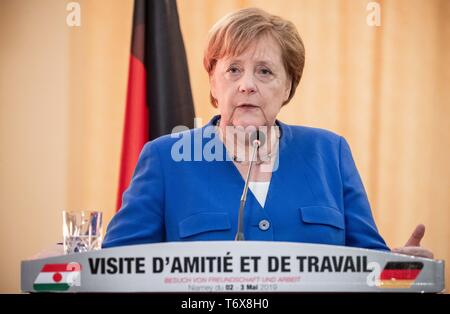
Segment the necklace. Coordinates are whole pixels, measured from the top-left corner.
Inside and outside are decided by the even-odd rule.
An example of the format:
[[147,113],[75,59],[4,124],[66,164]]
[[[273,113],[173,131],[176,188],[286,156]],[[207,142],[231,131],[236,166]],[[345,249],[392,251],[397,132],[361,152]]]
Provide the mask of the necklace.
[[[270,163],[275,154],[277,153],[278,149],[274,150],[262,157],[259,154],[259,148],[258,150],[258,159],[255,163],[256,165],[260,165],[264,163]],[[239,157],[234,154],[232,158],[234,162],[238,164],[246,164],[250,162],[239,159]],[[280,137],[280,133],[278,127],[274,130],[276,130],[276,140],[278,144],[278,142]],[[221,134],[220,123],[220,117],[217,121],[216,126],[220,135]]]

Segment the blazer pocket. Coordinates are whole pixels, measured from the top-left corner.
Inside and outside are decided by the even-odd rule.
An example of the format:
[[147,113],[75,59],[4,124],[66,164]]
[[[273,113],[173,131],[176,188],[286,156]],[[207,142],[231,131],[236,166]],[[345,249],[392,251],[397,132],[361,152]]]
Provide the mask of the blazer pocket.
[[345,229],[345,222],[344,215],[335,208],[331,207],[323,206],[306,206],[300,208],[300,212],[302,221],[306,223],[313,224],[319,224],[332,226],[341,229]]
[[224,230],[231,229],[231,225],[228,213],[216,212],[202,212],[190,216],[182,220],[179,224],[179,234],[180,238],[184,238],[198,234],[206,232]]

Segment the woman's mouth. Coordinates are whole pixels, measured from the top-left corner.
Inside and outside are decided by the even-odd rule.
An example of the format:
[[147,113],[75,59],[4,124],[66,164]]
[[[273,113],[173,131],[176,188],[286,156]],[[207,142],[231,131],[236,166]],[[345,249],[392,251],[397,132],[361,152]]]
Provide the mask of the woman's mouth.
[[238,108],[247,109],[251,109],[258,108],[260,107],[252,104],[242,104],[238,106]]

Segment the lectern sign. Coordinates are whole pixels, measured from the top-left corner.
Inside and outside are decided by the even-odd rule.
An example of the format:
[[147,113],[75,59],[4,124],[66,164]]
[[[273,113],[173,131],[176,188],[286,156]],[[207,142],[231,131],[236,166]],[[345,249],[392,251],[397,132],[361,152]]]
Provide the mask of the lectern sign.
[[41,291],[89,292],[238,292],[315,291],[416,292],[441,292],[444,288],[444,262],[439,261],[371,250],[337,246],[279,242],[224,241],[222,242],[180,242],[149,244],[114,248],[91,252],[59,256],[46,259],[26,261],[22,262],[22,290],[30,292]]

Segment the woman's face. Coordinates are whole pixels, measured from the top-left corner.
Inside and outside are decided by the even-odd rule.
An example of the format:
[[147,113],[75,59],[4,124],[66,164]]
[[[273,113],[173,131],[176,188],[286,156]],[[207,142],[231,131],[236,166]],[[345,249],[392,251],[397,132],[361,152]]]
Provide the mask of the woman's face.
[[288,99],[291,86],[291,82],[284,68],[281,55],[281,48],[271,36],[263,36],[254,41],[242,54],[235,57],[225,57],[217,61],[214,71],[210,78],[212,96],[217,100],[217,104],[221,114],[221,125],[229,125],[246,127],[253,126],[273,125],[284,101]]

